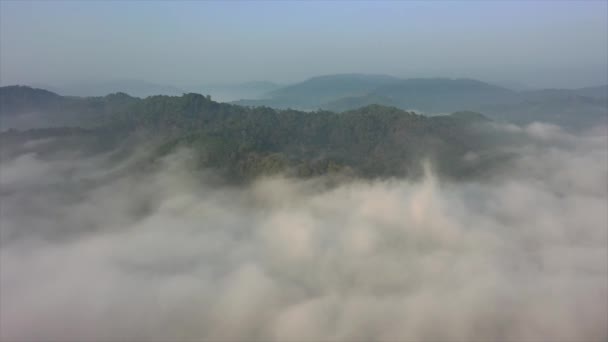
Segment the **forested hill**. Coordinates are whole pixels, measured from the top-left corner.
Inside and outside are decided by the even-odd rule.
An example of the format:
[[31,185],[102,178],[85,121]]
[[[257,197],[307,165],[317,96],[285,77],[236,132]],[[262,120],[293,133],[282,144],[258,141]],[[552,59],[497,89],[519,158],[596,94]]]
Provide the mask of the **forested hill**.
[[[324,111],[306,112],[291,110],[277,110],[266,107],[252,108],[212,101],[208,96],[192,93],[181,96],[154,96],[143,99],[134,98],[122,93],[90,98],[64,97],[41,90],[24,87],[3,87],[0,92],[0,122],[4,131],[10,127],[3,124],[24,115],[30,120],[46,123],[44,127],[61,126],[89,128],[75,136],[70,130],[71,143],[87,132],[98,137],[97,142],[102,141],[113,146],[127,140],[133,132],[149,134],[157,147],[151,158],[157,158],[186,146],[194,152],[200,165],[220,170],[231,177],[248,178],[263,174],[285,172],[300,176],[310,176],[333,172],[343,172],[370,177],[406,175],[418,172],[422,158],[432,160],[441,172],[454,177],[465,177],[473,171],[478,172],[490,145],[483,139],[487,132],[478,128],[487,120],[482,114],[467,112],[446,116],[426,117],[392,107],[373,105],[341,113]],[[19,132],[4,132],[4,140],[19,141]],[[482,157],[473,163],[465,158],[468,153]],[[48,135],[61,136],[63,131],[46,130]],[[41,137],[30,130],[22,135]]]
[[370,104],[379,104],[391,106],[406,110],[414,110],[432,115],[464,110],[479,111],[493,119],[520,124],[527,124],[537,121],[549,122],[570,129],[580,129],[595,125],[599,122],[606,123],[608,116],[608,85],[576,89],[549,89],[530,91],[517,91],[471,79],[428,78],[408,79],[400,79],[388,76],[375,75],[347,74],[317,77],[292,85],[278,89],[267,94],[264,99],[240,100],[236,104],[252,106],[269,106],[275,108],[294,108],[310,110],[319,109],[338,111],[352,110]]

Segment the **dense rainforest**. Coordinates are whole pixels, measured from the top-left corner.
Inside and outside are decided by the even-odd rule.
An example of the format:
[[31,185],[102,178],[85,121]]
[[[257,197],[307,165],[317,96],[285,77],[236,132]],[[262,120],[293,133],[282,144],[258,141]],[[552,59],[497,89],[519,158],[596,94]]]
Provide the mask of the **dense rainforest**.
[[[464,177],[484,171],[484,163],[492,164],[503,156],[492,151],[489,120],[481,114],[472,112],[458,112],[450,115],[429,117],[387,106],[371,105],[347,112],[280,110],[264,107],[251,107],[215,102],[208,96],[191,93],[180,96],[153,96],[141,99],[120,92],[103,97],[64,97],[45,90],[14,86],[1,88],[0,97],[0,118],[3,130],[0,139],[5,145],[25,139],[59,138],[70,141],[71,146],[101,151],[122,146],[137,139],[146,139],[153,148],[148,155],[148,160],[155,160],[183,148],[192,152],[199,167],[215,169],[231,179],[240,180],[268,174],[281,173],[302,177],[334,173],[373,177],[386,177],[420,174],[422,160],[429,160],[439,172],[452,177]],[[472,160],[467,155],[477,156]]]

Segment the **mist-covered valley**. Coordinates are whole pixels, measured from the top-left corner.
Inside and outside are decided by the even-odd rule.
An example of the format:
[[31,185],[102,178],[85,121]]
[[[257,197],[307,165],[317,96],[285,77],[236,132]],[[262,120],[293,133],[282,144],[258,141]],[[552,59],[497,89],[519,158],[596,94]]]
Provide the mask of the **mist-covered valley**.
[[608,342],[608,1],[596,1],[6,1],[0,0],[0,342],[360,342]]
[[[419,172],[373,175],[338,169],[303,176],[290,168],[268,169],[236,182],[210,159],[201,158],[201,144],[179,144],[159,155],[158,150],[165,142],[151,128],[112,135],[81,128],[53,128],[2,132],[0,175],[0,336],[3,341],[245,341],[258,340],[327,341],[333,340],[434,341],[486,340],[491,341],[601,341],[607,339],[608,293],[608,210],[608,140],[606,126],[598,125],[583,132],[571,133],[555,125],[539,122],[523,126],[482,121],[481,127],[501,142],[490,145],[493,154],[510,156],[493,160],[486,173],[467,172],[465,177],[455,177],[437,166],[430,153],[400,160],[416,166]],[[487,154],[474,149],[454,157],[475,167]]]
[[293,110],[222,103],[200,94],[138,98],[120,92],[101,97],[66,97],[41,89],[12,85],[0,88],[0,285],[0,340],[7,341],[446,341],[602,341],[608,338],[608,208],[608,128],[605,114],[566,118],[575,125],[560,126],[551,111],[529,124],[497,120],[472,110],[432,116],[376,104],[342,112]]

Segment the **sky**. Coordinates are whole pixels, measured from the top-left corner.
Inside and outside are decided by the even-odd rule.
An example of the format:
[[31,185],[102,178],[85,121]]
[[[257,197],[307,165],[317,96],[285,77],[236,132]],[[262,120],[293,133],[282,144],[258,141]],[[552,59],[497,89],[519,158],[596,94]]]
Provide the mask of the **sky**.
[[364,73],[387,74],[402,77],[466,77],[495,82],[517,82],[533,87],[578,87],[608,83],[608,1],[460,1],[326,2],[250,1],[246,2],[80,1],[2,1],[0,5],[0,84],[67,84],[75,82],[129,79],[174,85],[229,83],[265,80],[284,83],[298,81],[314,76],[338,73]]

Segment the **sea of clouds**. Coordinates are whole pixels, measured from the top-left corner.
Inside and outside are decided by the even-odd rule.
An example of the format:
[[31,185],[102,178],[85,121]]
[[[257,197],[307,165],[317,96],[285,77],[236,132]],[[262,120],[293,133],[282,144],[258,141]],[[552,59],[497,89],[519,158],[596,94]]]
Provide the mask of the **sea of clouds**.
[[429,164],[424,179],[348,180],[336,183],[323,178],[304,180],[281,177],[264,178],[245,186],[217,185],[211,173],[191,172],[188,150],[171,155],[153,172],[125,172],[131,161],[117,163],[107,156],[56,155],[49,159],[30,152],[2,160],[0,172],[0,341],[370,341],[607,341],[608,335],[608,138],[605,127],[578,135],[565,134],[559,127],[536,123],[526,127],[505,126],[505,130],[527,138],[516,148],[517,158],[502,172],[484,181],[447,182],[434,175]]

